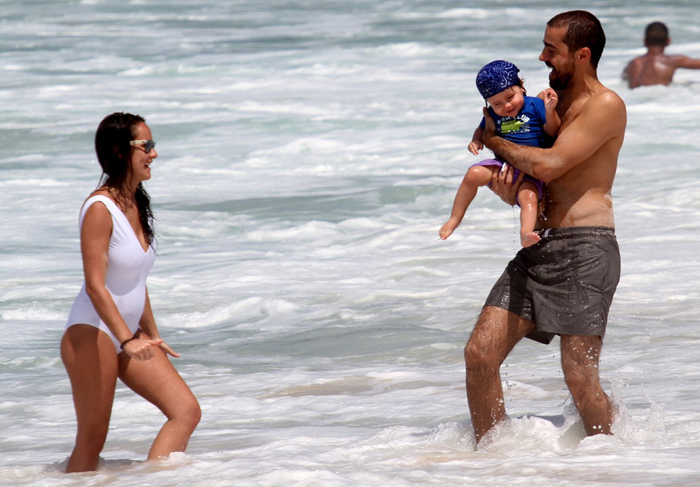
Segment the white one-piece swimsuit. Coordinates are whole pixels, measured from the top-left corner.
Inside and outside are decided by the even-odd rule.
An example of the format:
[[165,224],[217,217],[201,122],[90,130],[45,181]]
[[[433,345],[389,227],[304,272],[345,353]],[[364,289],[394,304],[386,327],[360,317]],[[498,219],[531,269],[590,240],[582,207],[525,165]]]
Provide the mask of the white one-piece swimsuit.
[[[155,251],[151,245],[145,252],[126,216],[112,200],[104,196],[98,195],[88,199],[82,207],[79,222],[80,227],[89,207],[96,202],[102,202],[111,214],[113,225],[108,252],[108,263],[105,284],[121,315],[133,335],[139,329],[139,323],[144,311],[146,295],[146,278],[152,267],[155,259]],[[117,354],[121,352],[120,343],[99,316],[86,292],[84,283],[69,313],[66,329],[75,324],[85,324],[96,327],[105,332],[111,338]]]

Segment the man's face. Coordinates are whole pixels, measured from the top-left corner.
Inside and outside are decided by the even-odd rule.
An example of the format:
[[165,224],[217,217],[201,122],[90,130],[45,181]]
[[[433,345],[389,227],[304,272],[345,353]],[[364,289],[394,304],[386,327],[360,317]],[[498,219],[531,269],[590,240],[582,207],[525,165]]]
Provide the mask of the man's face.
[[573,77],[575,68],[574,57],[562,40],[566,30],[565,28],[550,28],[548,27],[545,32],[544,39],[544,47],[540,56],[539,60],[544,62],[548,67],[552,69],[549,76],[550,87],[556,90],[564,90]]

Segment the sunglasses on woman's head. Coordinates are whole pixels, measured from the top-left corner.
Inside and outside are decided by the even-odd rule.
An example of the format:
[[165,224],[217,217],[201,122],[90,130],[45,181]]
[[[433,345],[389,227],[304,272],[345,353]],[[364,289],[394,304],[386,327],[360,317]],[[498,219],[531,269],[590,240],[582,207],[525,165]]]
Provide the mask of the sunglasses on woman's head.
[[130,141],[130,145],[135,146],[139,146],[143,145],[144,150],[147,154],[148,153],[153,149],[155,148],[156,144],[156,142],[152,140],[148,139],[149,140],[134,140]]

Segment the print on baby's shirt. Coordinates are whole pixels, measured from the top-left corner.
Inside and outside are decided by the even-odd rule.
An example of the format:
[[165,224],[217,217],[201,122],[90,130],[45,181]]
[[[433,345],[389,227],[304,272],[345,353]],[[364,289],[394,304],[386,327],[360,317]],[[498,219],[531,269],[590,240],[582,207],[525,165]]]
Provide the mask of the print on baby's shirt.
[[523,133],[530,132],[530,126],[528,123],[530,119],[527,115],[520,115],[516,118],[512,118],[502,119],[498,120],[499,126],[496,132],[500,132],[502,134],[506,134]]

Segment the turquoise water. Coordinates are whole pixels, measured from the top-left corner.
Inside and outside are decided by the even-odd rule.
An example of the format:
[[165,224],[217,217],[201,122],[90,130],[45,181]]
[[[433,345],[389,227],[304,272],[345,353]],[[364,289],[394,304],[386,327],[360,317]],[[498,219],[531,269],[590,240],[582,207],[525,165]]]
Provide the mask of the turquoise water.
[[[473,83],[476,70],[491,59],[506,58],[518,64],[532,93],[546,87],[547,68],[538,61],[545,21],[576,2],[279,1],[267,2],[40,1],[3,4],[1,21],[0,156],[0,409],[0,485],[376,486],[451,485],[691,485],[699,481],[700,413],[698,332],[700,203],[699,130],[700,72],[679,72],[674,86],[626,90],[618,76],[628,59],[641,53],[643,27],[653,19],[667,22],[674,40],[668,51],[700,57],[700,11],[694,1],[591,2],[589,9],[602,19],[609,40],[598,73],[627,102],[629,122],[613,195],[624,273],[613,305],[601,366],[604,386],[620,409],[614,437],[585,439],[562,380],[557,345],[520,344],[503,367],[509,421],[490,443],[475,451],[464,391],[462,349],[490,286],[518,248],[517,213],[488,193],[479,194],[460,229],[445,243],[437,238],[464,170],[478,159],[465,151],[483,105]],[[148,288],[163,337],[183,356],[175,363],[201,401],[204,416],[187,452],[158,465],[142,462],[162,420],[154,408],[119,385],[102,470],[93,474],[64,476],[61,471],[73,445],[75,426],[69,383],[57,353],[65,319],[82,282],[77,225],[79,207],[100,178],[91,142],[103,116],[118,109],[145,115],[159,144],[149,188],[158,222],[159,255]]]

